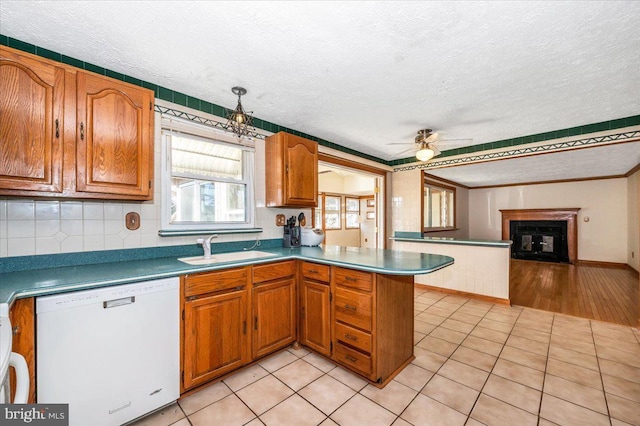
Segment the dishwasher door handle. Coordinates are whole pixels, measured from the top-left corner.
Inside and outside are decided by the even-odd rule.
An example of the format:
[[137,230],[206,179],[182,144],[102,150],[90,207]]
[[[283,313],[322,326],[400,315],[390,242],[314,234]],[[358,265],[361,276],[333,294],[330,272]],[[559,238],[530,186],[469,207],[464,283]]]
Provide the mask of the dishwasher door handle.
[[103,307],[104,309],[117,307],[135,303],[135,296],[131,296],[131,297],[122,298],[118,299],[115,299],[103,302]]

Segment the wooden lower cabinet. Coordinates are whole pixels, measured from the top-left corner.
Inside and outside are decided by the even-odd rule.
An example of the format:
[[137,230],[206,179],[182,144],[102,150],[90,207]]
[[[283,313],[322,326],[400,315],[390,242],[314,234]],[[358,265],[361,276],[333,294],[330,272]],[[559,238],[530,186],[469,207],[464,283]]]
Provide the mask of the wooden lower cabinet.
[[[35,299],[32,297],[16,300],[11,307],[9,315],[14,332],[12,344],[12,351],[20,354],[25,358],[29,372],[29,393],[27,402],[31,404],[35,403],[36,390],[35,371]],[[10,368],[11,396],[11,400],[14,400],[16,379],[14,370]]]
[[252,355],[254,359],[262,356],[293,343],[296,339],[295,288],[296,281],[293,277],[255,286],[252,291],[253,319],[253,347]]
[[183,392],[222,376],[269,354],[286,347],[298,339],[301,344],[382,387],[413,359],[413,276],[400,276],[377,274],[295,260],[214,271],[182,276],[183,317],[182,340]]
[[315,282],[305,278],[303,278],[300,284],[301,301],[300,314],[300,343],[321,354],[326,356],[330,356],[331,352],[330,346],[331,342],[330,327],[330,287],[328,283]]
[[363,272],[332,266],[332,283],[331,290],[334,295],[332,309],[333,360],[374,382],[383,385],[413,359],[413,276],[397,276]]
[[242,366],[250,361],[247,318],[247,290],[243,288],[239,290],[185,301],[184,308],[184,369],[183,384],[185,390],[206,382]]
[[237,267],[215,271],[184,275],[181,280],[182,325],[181,329],[182,367],[182,390],[187,390],[234,370],[250,361],[249,316],[248,288],[250,281],[250,274],[246,267]]

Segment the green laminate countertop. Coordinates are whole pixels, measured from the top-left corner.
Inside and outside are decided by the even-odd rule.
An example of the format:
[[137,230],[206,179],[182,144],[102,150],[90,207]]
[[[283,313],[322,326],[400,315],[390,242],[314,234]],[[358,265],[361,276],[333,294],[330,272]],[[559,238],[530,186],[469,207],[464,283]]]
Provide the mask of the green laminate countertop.
[[445,237],[426,237],[419,232],[396,232],[394,236],[389,239],[399,241],[423,243],[448,244],[457,245],[479,246],[503,248],[509,248],[512,243],[510,240],[496,240],[474,239],[460,239]]
[[327,246],[325,247],[279,248],[260,249],[259,251],[274,253],[271,257],[198,266],[194,266],[178,261],[176,257],[167,257],[151,259],[114,262],[10,272],[0,274],[0,304],[10,304],[17,298],[46,295],[176,276],[192,273],[292,259],[300,259],[324,264],[340,266],[358,270],[393,275],[410,275],[427,274],[452,264],[455,260],[449,256],[389,250]]

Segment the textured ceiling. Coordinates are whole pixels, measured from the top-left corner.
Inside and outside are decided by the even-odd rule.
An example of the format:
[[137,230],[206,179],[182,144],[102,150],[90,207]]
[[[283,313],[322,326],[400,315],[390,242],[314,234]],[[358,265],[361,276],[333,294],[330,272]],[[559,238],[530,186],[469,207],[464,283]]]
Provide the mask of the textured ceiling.
[[[242,103],[258,117],[387,160],[408,156],[406,147],[386,144],[412,141],[416,130],[427,127],[446,132],[444,138],[473,138],[462,145],[478,144],[631,116],[640,113],[640,24],[640,1],[488,2],[311,2],[291,2],[53,1],[1,1],[0,6],[0,33],[5,35],[227,107],[234,107],[236,100],[230,89],[237,84],[249,90]],[[441,150],[462,146],[442,142]]]

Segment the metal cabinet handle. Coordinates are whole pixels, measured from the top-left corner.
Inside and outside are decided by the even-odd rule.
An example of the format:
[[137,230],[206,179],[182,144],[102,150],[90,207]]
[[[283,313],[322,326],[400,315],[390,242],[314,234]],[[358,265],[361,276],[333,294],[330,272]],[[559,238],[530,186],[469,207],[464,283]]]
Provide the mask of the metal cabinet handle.
[[59,138],[59,121],[57,118],[55,121],[55,138]]
[[352,282],[356,282],[357,280],[358,279],[353,277],[347,276],[346,275],[345,280]]
[[355,341],[357,341],[357,337],[349,334],[344,334],[345,338]]
[[318,272],[319,271],[314,269],[312,270],[308,270],[309,273],[317,274]]
[[258,330],[258,317],[256,317],[258,316],[254,317],[254,329],[257,330]]
[[83,140],[84,140],[84,124],[82,121],[80,124],[80,139]]
[[347,360],[354,363],[358,361],[357,360],[355,357],[348,355],[346,355],[345,358]]
[[357,307],[355,306],[350,305],[346,304],[344,305],[345,309],[350,310],[355,312],[356,310],[357,312]]

